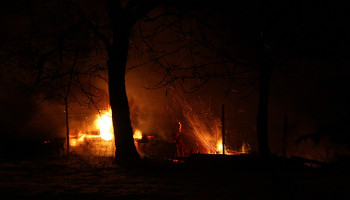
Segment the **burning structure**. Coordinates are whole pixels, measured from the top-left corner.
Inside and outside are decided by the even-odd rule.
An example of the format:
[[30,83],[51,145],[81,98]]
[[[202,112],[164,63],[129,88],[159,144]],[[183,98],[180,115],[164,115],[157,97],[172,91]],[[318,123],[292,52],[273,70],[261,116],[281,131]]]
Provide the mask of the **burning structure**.
[[115,151],[114,142],[113,126],[112,123],[111,112],[110,110],[96,116],[94,121],[94,125],[84,130],[84,129],[79,130],[75,129],[74,132],[69,135],[69,144],[71,148],[72,152],[80,154],[88,154],[96,156],[113,156]]
[[[223,145],[223,136],[222,131],[226,131],[220,119],[214,116],[209,109],[204,113],[200,112],[196,113],[197,109],[195,110],[187,105],[183,110],[183,121],[176,121],[176,132],[173,128],[162,135],[154,130],[153,131],[146,128],[142,129],[142,122],[134,126],[134,142],[138,152],[143,157],[178,158],[187,157],[193,154],[218,154],[237,155],[248,152],[248,147],[246,143],[242,144],[241,149],[234,149],[229,145]],[[70,133],[69,142],[71,152],[81,155],[102,156],[114,156],[115,151],[114,138],[111,110],[109,110],[94,116],[90,126],[82,126],[79,130],[75,129]],[[161,129],[171,129],[168,127],[175,127],[167,122],[168,126]],[[160,123],[155,121],[147,123]],[[205,106],[202,102],[201,106]]]

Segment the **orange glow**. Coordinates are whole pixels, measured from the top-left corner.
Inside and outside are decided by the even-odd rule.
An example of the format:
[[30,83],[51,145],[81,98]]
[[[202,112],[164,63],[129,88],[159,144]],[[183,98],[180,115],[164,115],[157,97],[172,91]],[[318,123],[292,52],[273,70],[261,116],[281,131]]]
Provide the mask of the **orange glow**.
[[197,145],[200,151],[210,154],[216,154],[218,150],[218,145],[217,145],[219,138],[221,135],[221,123],[219,119],[212,116],[207,116],[204,114],[194,114],[191,108],[186,112],[184,112],[186,118],[188,123],[189,127],[191,127],[193,135],[195,139]]
[[95,122],[95,123],[100,131],[100,137],[103,139],[108,141],[109,140],[113,139],[114,135],[112,119],[112,113],[110,109],[109,111],[108,111],[104,113],[100,116],[98,118]]
[[178,132],[182,132],[182,126],[181,122],[178,122],[179,125]]
[[115,151],[114,140],[112,140],[114,137],[113,126],[112,119],[111,110],[109,110],[101,114],[96,115],[95,120],[91,122],[92,126],[88,127],[82,126],[81,130],[72,133],[69,137],[69,143],[72,148],[71,150],[78,154],[83,155],[108,156],[113,156]]
[[222,154],[223,152],[223,147],[222,140],[220,140],[217,142],[216,153],[218,154]]
[[250,153],[248,152],[251,150],[249,144],[245,142],[244,142],[241,147],[241,152],[239,153],[244,154]]
[[71,137],[70,135],[70,146],[74,146],[73,147],[78,145],[84,141],[86,135],[79,132],[77,136],[75,137]]
[[133,137],[135,139],[142,139],[142,132],[138,129],[137,128],[134,132]]
[[[203,103],[199,102],[198,104],[194,104],[194,109],[189,104],[185,105],[183,112],[187,122],[187,126],[191,128],[191,136],[193,137],[194,141],[192,145],[197,152],[209,154],[223,154],[223,148],[226,155],[239,155],[241,150],[242,149],[233,150],[235,149],[230,149],[229,143],[225,143],[223,147],[222,134],[222,123],[220,119],[214,116],[210,109]],[[246,153],[249,151],[245,145],[242,150]],[[194,110],[203,111],[198,113],[194,112]],[[179,124],[180,128],[181,130],[181,124]]]
[[77,142],[76,139],[72,138],[70,138],[70,142],[69,143],[71,144],[69,145],[73,147],[77,146]]

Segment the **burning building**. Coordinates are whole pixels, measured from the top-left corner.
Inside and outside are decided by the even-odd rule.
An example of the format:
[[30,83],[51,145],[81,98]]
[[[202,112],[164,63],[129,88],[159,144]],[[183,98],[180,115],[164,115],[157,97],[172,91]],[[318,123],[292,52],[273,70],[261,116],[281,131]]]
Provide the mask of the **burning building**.
[[[211,114],[207,109],[207,113],[197,113],[192,109],[184,109],[183,114],[182,122],[169,119],[166,122],[165,117],[172,118],[169,116],[161,116],[156,119],[148,121],[142,121],[143,116],[132,116],[137,123],[133,123],[134,129],[134,139],[135,145],[139,153],[143,157],[174,158],[187,157],[194,153],[207,154],[223,154],[223,146],[225,149],[225,154],[236,155],[248,152],[249,148],[246,142],[238,149],[233,149],[229,140],[228,145],[223,145],[222,123],[220,119]],[[76,126],[71,132],[69,138],[70,151],[75,154],[97,156],[114,156],[115,150],[114,137],[111,110],[109,110],[92,116],[90,120],[85,120],[89,125],[85,125],[80,122],[80,127]]]

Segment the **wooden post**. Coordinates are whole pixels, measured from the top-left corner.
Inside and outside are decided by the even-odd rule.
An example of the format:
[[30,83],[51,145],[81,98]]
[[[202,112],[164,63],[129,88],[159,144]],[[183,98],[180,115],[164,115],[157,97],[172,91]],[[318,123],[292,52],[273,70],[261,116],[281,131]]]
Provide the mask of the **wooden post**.
[[65,106],[66,122],[66,133],[67,149],[67,158],[69,158],[69,145],[70,147],[69,140],[69,121],[68,116],[69,118],[68,111],[68,102],[66,97],[65,102]]
[[222,104],[222,154],[225,155],[225,111],[224,104]]
[[286,115],[284,118],[283,129],[282,144],[282,155],[283,157],[287,157],[287,140],[288,134],[287,136],[288,132],[288,118]]

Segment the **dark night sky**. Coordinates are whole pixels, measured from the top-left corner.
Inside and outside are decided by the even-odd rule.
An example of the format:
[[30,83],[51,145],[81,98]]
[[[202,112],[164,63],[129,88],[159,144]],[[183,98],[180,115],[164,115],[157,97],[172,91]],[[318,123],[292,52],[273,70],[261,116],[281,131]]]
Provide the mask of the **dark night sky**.
[[[278,151],[283,119],[287,114],[290,119],[290,132],[294,137],[315,131],[317,127],[334,123],[344,118],[349,118],[350,108],[349,104],[350,100],[349,89],[350,84],[349,73],[349,63],[350,25],[348,7],[338,1],[293,1],[288,2],[272,1],[267,16],[267,31],[276,56],[276,65],[272,72],[270,108],[270,128],[273,150]],[[251,27],[250,20],[258,16],[256,12],[260,6],[250,1],[223,6],[228,14],[217,24],[224,24],[226,31],[232,33],[232,37],[222,43],[237,45],[234,49],[243,46],[247,49],[251,48],[251,42],[247,39],[244,31],[249,31]],[[255,118],[257,91],[251,96],[247,96],[255,87],[238,87],[227,94],[224,89],[220,90],[216,89],[224,83],[220,81],[214,81],[193,96],[204,96],[215,105],[228,102],[234,112],[239,113],[238,110],[244,110],[252,120]],[[134,70],[127,75],[127,80],[133,80],[126,83],[130,89],[128,96],[134,100],[133,104],[140,109],[146,109],[149,113],[158,112],[160,107],[165,106],[171,101],[165,94],[164,90],[150,91],[142,88],[152,82],[153,75],[143,76],[145,72],[141,70]],[[5,41],[22,29],[21,21],[25,19],[23,15],[27,4],[32,2],[19,0],[2,2],[0,7],[1,41]],[[13,103],[11,96],[17,94],[9,93],[8,89],[0,85],[1,95],[1,113],[8,111],[7,107]],[[30,108],[23,108],[26,103],[16,101],[17,106],[13,109],[30,111]],[[6,118],[2,118],[1,126],[6,126]],[[158,102],[159,107],[155,107],[154,102]],[[209,92],[219,92],[221,94],[213,94]],[[218,5],[218,10],[223,8]]]

